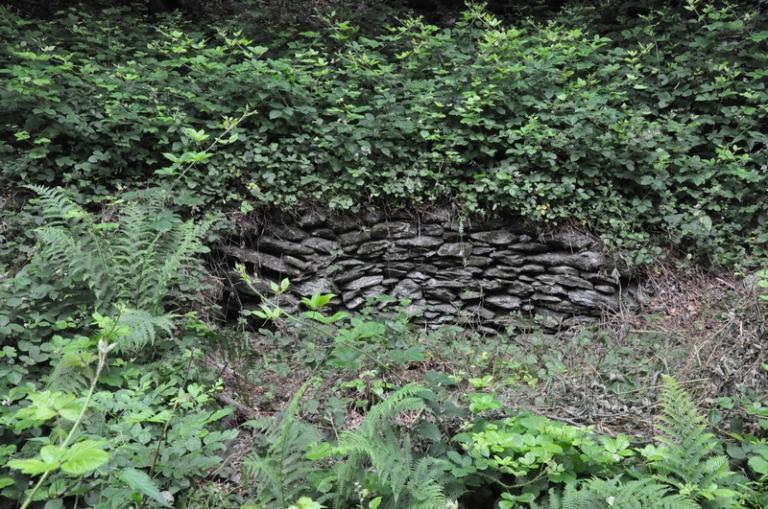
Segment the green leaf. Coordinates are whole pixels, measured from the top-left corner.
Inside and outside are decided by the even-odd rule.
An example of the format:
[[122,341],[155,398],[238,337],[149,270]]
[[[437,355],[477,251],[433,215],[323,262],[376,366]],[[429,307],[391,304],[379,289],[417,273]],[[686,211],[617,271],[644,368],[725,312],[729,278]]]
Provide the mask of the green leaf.
[[12,469],[19,470],[23,473],[29,475],[39,475],[44,473],[47,471],[57,468],[39,459],[14,459],[7,462],[6,466]]
[[106,441],[89,440],[85,440],[72,445],[66,452],[61,468],[66,473],[72,475],[81,475],[96,469],[108,462],[111,457],[110,453],[102,449],[106,446]]
[[760,456],[755,456],[748,459],[748,464],[753,471],[761,475],[768,475],[768,461]]
[[129,467],[122,470],[119,475],[119,478],[128,485],[130,489],[134,490],[151,499],[158,503],[164,507],[171,507],[153,480],[145,472]]

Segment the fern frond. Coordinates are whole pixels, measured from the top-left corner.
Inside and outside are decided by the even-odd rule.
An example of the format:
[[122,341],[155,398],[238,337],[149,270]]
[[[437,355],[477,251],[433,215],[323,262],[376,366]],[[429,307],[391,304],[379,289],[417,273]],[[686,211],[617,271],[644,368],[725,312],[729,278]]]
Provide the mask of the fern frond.
[[284,509],[291,503],[307,492],[306,480],[314,468],[312,462],[306,459],[306,454],[310,445],[318,442],[321,437],[316,428],[297,419],[297,415],[302,398],[310,386],[317,382],[314,378],[303,384],[294,396],[282,418],[269,423],[258,423],[256,427],[263,431],[265,441],[269,444],[263,453],[255,452],[248,456],[244,463],[244,474],[255,488],[255,499],[265,507],[272,507]]
[[125,330],[126,334],[119,339],[118,343],[118,349],[122,352],[130,352],[142,349],[149,344],[153,344],[158,336],[158,332],[170,335],[173,328],[173,315],[168,314],[155,316],[144,310],[125,308],[121,308],[117,325]]
[[78,226],[82,228],[86,227],[92,223],[92,217],[79,205],[73,200],[60,188],[50,188],[42,186],[32,185],[26,185],[25,187],[33,191],[37,196],[34,201],[40,209],[42,216],[45,220],[46,225],[54,227],[68,227],[72,228]]
[[656,439],[664,447],[660,458],[651,461],[650,466],[661,475],[660,478],[679,487],[689,485],[702,487],[732,485],[735,481],[735,473],[730,470],[720,442],[707,428],[703,417],[689,394],[672,377],[664,376],[661,397],[661,407],[662,411],[659,428],[662,434]]

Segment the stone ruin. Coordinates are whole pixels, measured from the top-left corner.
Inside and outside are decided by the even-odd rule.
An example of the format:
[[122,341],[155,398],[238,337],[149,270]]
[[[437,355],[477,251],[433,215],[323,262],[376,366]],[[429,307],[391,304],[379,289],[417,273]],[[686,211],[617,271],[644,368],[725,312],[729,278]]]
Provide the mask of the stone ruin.
[[[369,298],[384,295],[411,300],[408,309],[413,314],[415,322],[434,327],[449,323],[468,324],[494,331],[512,326],[523,327],[534,325],[548,329],[556,329],[596,321],[606,313],[635,308],[641,296],[625,265],[602,252],[596,238],[571,230],[547,232],[514,218],[467,219],[453,216],[444,209],[416,215],[394,214],[387,217],[372,212],[361,216],[334,216],[315,210],[292,220],[279,219],[264,222],[234,242],[219,247],[229,269],[240,261],[255,275],[256,286],[262,294],[269,294],[269,282],[289,278],[292,285],[287,295],[281,296],[281,305],[289,311],[298,311],[300,298],[320,292],[337,294],[331,305],[333,309],[360,310]],[[229,270],[230,292],[240,306],[255,307],[260,299]]]

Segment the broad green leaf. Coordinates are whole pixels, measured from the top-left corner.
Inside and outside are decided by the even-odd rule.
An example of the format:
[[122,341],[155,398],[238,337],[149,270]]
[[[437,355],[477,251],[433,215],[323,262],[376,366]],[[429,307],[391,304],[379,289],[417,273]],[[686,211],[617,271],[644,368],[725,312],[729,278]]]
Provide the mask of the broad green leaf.
[[88,440],[84,440],[71,446],[66,452],[61,468],[66,473],[72,475],[81,475],[96,469],[108,462],[111,457],[110,453],[103,449],[106,445],[106,441]]
[[130,489],[134,490],[151,499],[164,507],[170,507],[170,505],[161,492],[153,480],[144,472],[131,467],[127,467],[120,472],[119,477],[122,481],[126,483]]

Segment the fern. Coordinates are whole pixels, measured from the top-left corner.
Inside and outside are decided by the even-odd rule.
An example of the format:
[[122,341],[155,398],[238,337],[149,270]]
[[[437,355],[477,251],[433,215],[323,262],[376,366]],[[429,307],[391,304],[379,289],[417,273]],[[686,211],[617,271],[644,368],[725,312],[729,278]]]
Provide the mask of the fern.
[[38,195],[37,203],[46,224],[36,231],[41,248],[32,262],[53,269],[54,275],[62,280],[88,288],[91,293],[95,310],[103,314],[117,314],[117,308],[122,309],[120,323],[130,332],[120,339],[121,350],[136,350],[154,342],[159,333],[171,333],[171,315],[165,314],[164,305],[166,298],[180,283],[187,273],[199,267],[195,254],[204,250],[202,239],[212,224],[211,220],[200,223],[184,221],[164,209],[162,195],[157,192],[146,193],[143,197],[123,204],[117,212],[117,222],[103,223],[80,207],[60,190],[30,186]]
[[[139,201],[124,204],[119,211],[117,223],[99,223],[93,216],[77,206],[60,191],[31,186],[39,195],[38,203],[47,224],[36,231],[41,245],[38,262],[52,264],[71,278],[86,284],[93,291],[98,311],[107,311],[116,303],[122,303],[133,309],[142,309],[157,315],[163,310],[163,300],[184,275],[185,271],[194,265],[195,254],[204,250],[202,239],[213,222],[207,221],[197,224],[191,221],[182,222],[178,217],[163,210],[163,196],[155,192]],[[158,216],[167,220],[165,225],[158,225]]]
[[255,501],[263,507],[284,509],[303,495],[307,494],[307,479],[314,470],[314,464],[305,458],[309,446],[320,441],[320,433],[312,426],[297,419],[297,415],[301,401],[307,389],[317,381],[313,379],[304,383],[294,396],[284,415],[280,420],[264,423],[255,423],[262,433],[268,445],[265,451],[261,453],[255,452],[248,456],[244,463],[244,473],[247,480],[253,483],[255,490]]
[[452,503],[445,494],[443,474],[447,461],[428,457],[415,461],[408,435],[402,439],[392,421],[405,412],[422,412],[427,410],[424,401],[415,395],[425,390],[416,384],[409,384],[396,391],[381,403],[373,406],[357,430],[344,432],[340,437],[339,448],[349,456],[339,468],[337,473],[338,485],[335,506],[342,509],[352,493],[351,481],[356,478],[355,473],[369,466],[379,485],[391,492],[389,507],[409,507],[427,509],[443,509]]
[[562,493],[550,490],[545,505],[540,505],[535,503],[531,504],[532,509],[701,509],[698,504],[686,497],[675,494],[670,494],[668,487],[658,483],[652,479],[634,480],[623,483],[618,477],[609,480],[595,479],[582,482],[578,487],[572,484],[567,486]]
[[[662,434],[657,439],[661,446],[658,452],[650,457],[649,465],[657,474],[657,478],[696,498],[709,498],[720,497],[730,499],[735,503],[736,492],[722,488],[726,486],[735,487],[737,480],[736,474],[730,470],[727,458],[722,452],[722,447],[718,439],[708,430],[704,419],[689,394],[672,377],[664,376],[661,397],[661,405],[662,413],[658,427]],[[733,504],[725,504],[727,508]]]

